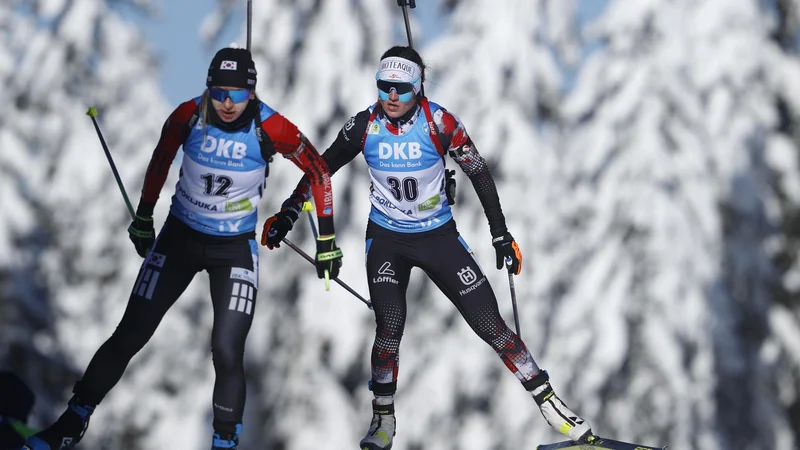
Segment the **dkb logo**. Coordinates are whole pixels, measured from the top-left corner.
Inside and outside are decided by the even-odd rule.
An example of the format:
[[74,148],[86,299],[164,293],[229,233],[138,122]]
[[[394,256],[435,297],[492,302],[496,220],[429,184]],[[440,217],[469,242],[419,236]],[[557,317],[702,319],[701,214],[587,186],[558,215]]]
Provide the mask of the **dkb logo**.
[[[402,160],[415,159],[419,159],[422,155],[420,148],[421,147],[419,142],[396,142],[391,145],[382,141],[379,146],[379,159],[398,159]],[[406,144],[408,144],[407,150],[406,148]]]
[[245,159],[247,148],[246,144],[222,138],[217,139],[213,136],[207,135],[203,145],[201,148],[203,152],[210,153],[216,151],[216,156],[235,159]]

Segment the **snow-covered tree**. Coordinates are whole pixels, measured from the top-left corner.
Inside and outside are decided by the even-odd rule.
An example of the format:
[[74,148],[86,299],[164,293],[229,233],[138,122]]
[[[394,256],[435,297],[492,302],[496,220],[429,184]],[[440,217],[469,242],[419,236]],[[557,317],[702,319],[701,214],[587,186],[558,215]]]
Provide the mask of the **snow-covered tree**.
[[[130,218],[90,119],[85,114],[89,106],[97,106],[100,126],[135,207],[143,175],[168,110],[158,86],[157,66],[152,49],[135,27],[120,18],[122,7],[145,14],[156,5],[149,1],[14,1],[0,3],[0,80],[8,100],[0,113],[0,256],[3,307],[0,311],[0,363],[21,373],[39,396],[33,423],[42,427],[53,421],[64,408],[72,386],[85,369],[93,353],[113,331],[124,310],[141,260],[135,253],[126,231]],[[151,448],[174,432],[176,418],[190,425],[203,425],[203,440],[208,440],[211,362],[207,344],[210,325],[194,326],[210,317],[208,294],[199,295],[191,288],[175,309],[191,313],[203,301],[204,314],[170,314],[149,346],[133,360],[125,377],[101,405],[85,444],[92,448]],[[166,193],[156,215],[163,221],[169,201]],[[186,426],[187,439],[198,439],[201,434]],[[186,76],[206,77],[203,72]]]
[[798,258],[800,254],[800,228],[797,223],[800,216],[800,183],[798,176],[800,169],[800,103],[795,81],[798,75],[795,61],[800,54],[800,47],[797,40],[800,35],[800,3],[796,0],[777,0],[765,3],[766,9],[774,23],[771,36],[782,52],[778,57],[780,70],[770,70],[770,93],[777,108],[778,118],[771,131],[770,144],[770,166],[775,172],[771,185],[777,197],[780,221],[780,234],[771,238],[769,250],[775,265],[782,274],[781,285],[772,291],[773,300],[769,320],[771,332],[763,351],[764,362],[774,366],[774,388],[794,433],[794,442],[800,442],[800,393],[796,388],[800,375],[800,310],[800,269]]
[[[796,60],[788,56],[772,41],[773,23],[757,0],[672,1],[612,2],[592,29],[605,45],[586,62],[563,113],[570,123],[564,144],[565,199],[550,211],[560,217],[556,228],[549,232],[555,274],[551,355],[576,368],[571,383],[584,411],[601,434],[684,448],[795,448],[791,421],[781,405],[796,392],[784,386],[798,381],[784,369],[793,349],[776,341],[774,294],[782,289],[780,273],[773,260],[783,218],[772,182],[780,171],[788,194],[797,196],[797,173],[780,166],[796,158],[796,147],[779,132],[779,111],[776,92],[799,72]],[[797,333],[796,317],[781,315],[788,328],[780,334]],[[782,361],[763,361],[788,350]],[[795,105],[797,94],[788,91],[787,100]],[[774,381],[775,373],[786,374],[779,384]]]
[[[564,102],[564,67],[577,63],[580,53],[574,0],[530,0],[497,4],[480,0],[438,0],[442,21],[423,20],[420,7],[410,12],[415,41],[428,65],[427,95],[460,117],[494,174],[509,227],[525,254],[522,276],[516,278],[522,337],[565,401],[604,436],[687,449],[791,449],[800,441],[800,317],[797,212],[800,205],[798,22],[798,0],[613,0],[587,33],[602,43],[581,66],[574,89]],[[128,214],[85,109],[98,106],[100,124],[135,207],[144,172],[168,109],[157,86],[157,61],[135,27],[121,19],[122,10],[147,14],[159,6],[154,0],[0,1],[0,89],[9,101],[0,112],[0,366],[20,371],[39,395],[34,425],[46,425],[60,412],[72,386],[121,317],[140,262],[127,238]],[[334,283],[328,293],[310,265],[287,247],[262,251],[259,297],[247,347],[248,394],[242,448],[349,448],[359,441],[369,424],[371,394],[366,389],[374,327],[373,313]],[[498,449],[528,447],[561,439],[543,421],[534,403],[495,355],[466,325],[454,307],[422,273],[416,271],[408,291],[409,314],[403,343],[397,403],[398,449]],[[374,75],[381,52],[406,40],[401,11],[393,1],[354,0],[254,0],[253,42],[261,99],[297,124],[323,152],[348,118],[376,100]],[[85,446],[98,449],[203,448],[210,432],[213,376],[209,345],[212,316],[206,275],[199,274],[95,415]],[[368,292],[362,263],[369,183],[365,163],[358,159],[333,176],[338,243],[346,256],[340,277],[365,296]],[[486,220],[468,179],[458,173],[459,194],[454,213],[461,232],[489,276],[508,324],[513,323],[505,272],[496,271]],[[262,205],[262,220],[276,211],[302,174],[279,156],[273,162]],[[202,30],[209,43],[241,16],[244,1],[221,0]],[[288,237],[313,254],[314,246],[305,216]],[[156,210],[157,226],[165,219],[175,174],[171,175]]]

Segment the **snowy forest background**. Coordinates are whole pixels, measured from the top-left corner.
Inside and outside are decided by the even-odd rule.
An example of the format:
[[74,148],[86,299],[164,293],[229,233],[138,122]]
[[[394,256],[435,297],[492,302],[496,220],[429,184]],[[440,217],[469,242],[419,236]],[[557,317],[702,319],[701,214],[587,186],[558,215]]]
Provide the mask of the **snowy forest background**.
[[[582,24],[575,0],[418,0],[436,3],[439,30],[424,30],[414,9],[411,23],[429,68],[428,96],[460,116],[493,171],[509,226],[525,256],[524,272],[516,280],[522,336],[566,402],[604,436],[675,449],[796,449],[800,444],[800,62],[799,0],[609,0],[597,20]],[[42,427],[56,418],[95,350],[115,330],[141,262],[127,238],[128,215],[85,109],[97,105],[103,132],[134,202],[163,121],[171,110],[159,87],[155,49],[120,9],[152,15],[160,0],[6,0],[0,3],[0,184],[0,367],[23,375],[38,396],[32,424]],[[248,400],[241,449],[355,449],[370,420],[369,354],[375,326],[371,311],[336,285],[327,293],[309,265],[286,247],[261,251],[261,281],[256,318],[247,345]],[[446,298],[417,271],[408,292],[409,314],[401,355],[395,450],[505,450],[564,440],[546,425],[536,406],[487,345],[473,334]],[[262,99],[292,120],[323,150],[348,118],[375,100],[374,73],[381,52],[405,41],[401,12],[394,0],[255,0],[252,43]],[[206,274],[196,279],[96,413],[81,449],[208,448],[210,439],[212,368],[208,343],[212,319]],[[368,208],[366,164],[359,158],[334,177],[337,235],[346,257],[341,278],[366,296],[363,235]],[[461,232],[487,270],[508,324],[513,322],[505,273],[493,269],[494,254],[485,218],[469,181],[459,172],[459,200],[454,213]],[[273,166],[261,212],[262,220],[275,211],[301,174],[282,159]],[[241,1],[221,0],[208,17],[202,35],[210,43],[233,22]],[[156,222],[163,223],[178,171],[175,163],[156,210]],[[289,236],[311,252],[314,246],[304,219]]]

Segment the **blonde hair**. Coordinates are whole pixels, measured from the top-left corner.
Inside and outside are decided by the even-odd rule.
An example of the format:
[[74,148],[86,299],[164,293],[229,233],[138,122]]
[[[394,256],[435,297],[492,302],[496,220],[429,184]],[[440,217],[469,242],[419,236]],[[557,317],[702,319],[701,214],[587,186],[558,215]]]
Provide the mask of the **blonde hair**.
[[207,134],[208,110],[207,106],[209,102],[209,91],[207,87],[203,93],[201,97],[200,106],[200,113],[199,115],[202,122],[202,137],[201,146],[205,145],[206,138]]

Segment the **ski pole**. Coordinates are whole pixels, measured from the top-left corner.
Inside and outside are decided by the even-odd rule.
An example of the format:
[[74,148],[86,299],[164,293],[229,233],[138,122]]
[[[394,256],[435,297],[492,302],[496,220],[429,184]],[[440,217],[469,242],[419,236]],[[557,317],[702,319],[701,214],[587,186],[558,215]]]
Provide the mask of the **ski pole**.
[[514,278],[513,280],[514,275],[510,268],[512,261],[510,257],[505,258],[506,267],[510,270],[508,270],[508,277],[510,289],[513,310],[515,326],[516,330],[517,336],[521,338],[519,320],[516,297],[515,287]]
[[[416,5],[415,0],[397,0],[397,4],[402,8],[409,47],[414,48],[412,35],[409,17],[407,8],[415,9]],[[424,96],[424,87],[421,87],[420,94]]]
[[[305,201],[302,207],[302,211],[308,212],[308,218],[313,235],[316,241],[318,236],[318,232],[311,213],[314,209],[313,204],[309,201]],[[365,299],[352,289],[337,278],[334,278],[335,281],[367,305],[372,310],[372,305],[370,301]],[[287,242],[288,245],[306,257],[310,262],[314,263],[313,259],[306,255],[298,248],[294,244]]]
[[308,215],[307,215],[315,241],[318,237],[318,232],[316,226],[314,222],[312,213],[310,212],[314,210],[313,204],[309,201],[305,201],[302,207],[302,211],[308,212]]
[[[313,204],[309,201],[305,201],[302,206],[302,211],[308,212],[307,216],[310,224],[315,241],[315,243],[318,238],[318,233],[311,213],[314,209]],[[325,272],[325,281],[326,291],[330,290],[330,280],[329,275],[327,269]]]
[[125,189],[119,174],[103,136],[96,120],[98,113],[96,107],[90,107],[86,113],[91,119],[104,151],[112,170],[114,176],[121,192],[132,220],[136,220],[135,213]]
[[249,52],[251,50],[252,22],[252,0],[247,0],[247,29],[246,44],[246,48]]
[[[372,310],[372,305],[370,301],[364,298],[337,277],[338,278],[333,278],[333,280],[361,301],[368,307]],[[295,244],[286,238],[283,238],[282,241],[312,264],[316,264],[314,259]]]
[[408,14],[407,7],[413,9],[416,7],[415,0],[397,0],[397,4],[402,8],[409,46],[409,47],[414,48],[412,37],[410,23]]

